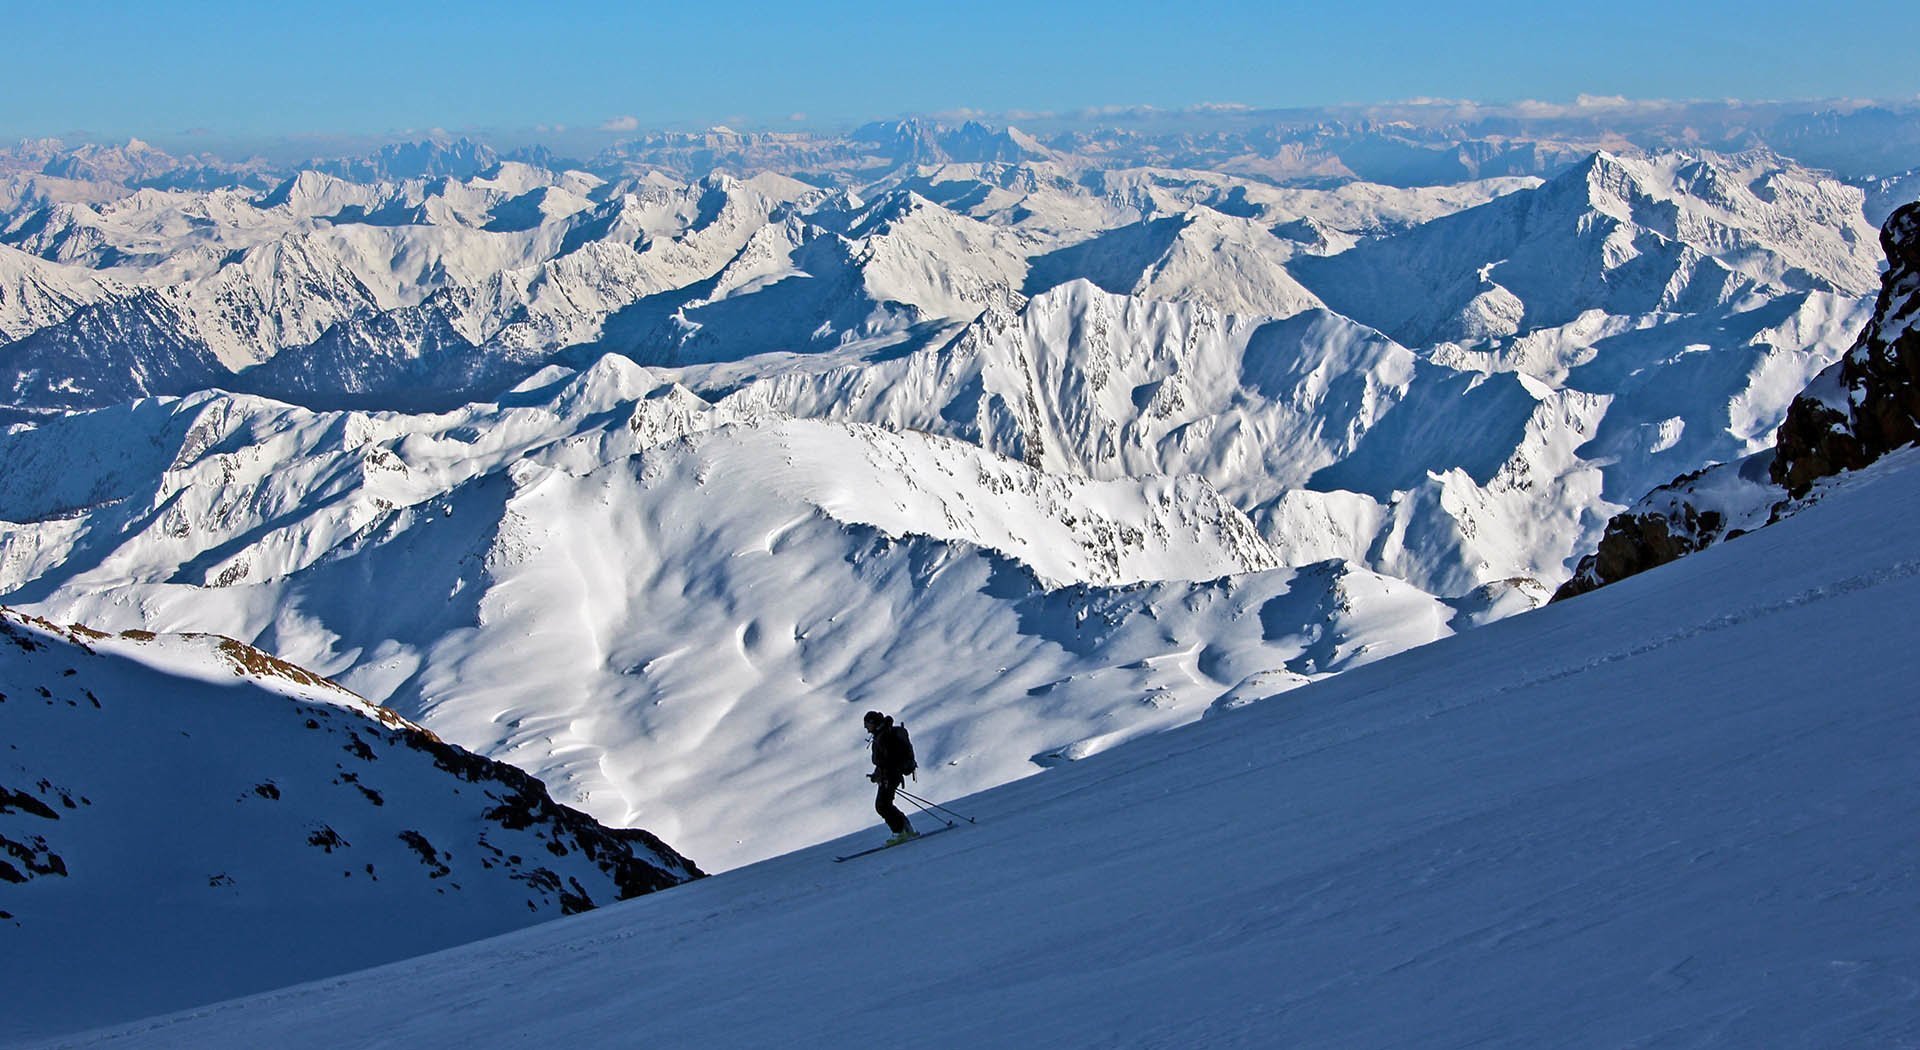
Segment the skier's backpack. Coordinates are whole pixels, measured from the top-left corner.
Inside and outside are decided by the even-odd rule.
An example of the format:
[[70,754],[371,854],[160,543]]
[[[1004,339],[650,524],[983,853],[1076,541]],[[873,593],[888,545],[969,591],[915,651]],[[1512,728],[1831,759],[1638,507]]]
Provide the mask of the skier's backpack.
[[914,775],[917,770],[917,763],[913,748],[906,727],[902,724],[896,723],[888,727],[886,731],[892,734],[892,746],[889,753],[894,766],[893,771],[903,778]]

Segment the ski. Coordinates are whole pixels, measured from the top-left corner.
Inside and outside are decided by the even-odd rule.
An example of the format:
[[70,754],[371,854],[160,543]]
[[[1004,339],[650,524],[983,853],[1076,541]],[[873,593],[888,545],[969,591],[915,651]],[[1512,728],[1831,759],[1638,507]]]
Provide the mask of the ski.
[[[906,845],[954,829],[957,825],[949,823],[937,828],[924,832],[914,838],[893,845]],[[838,863],[879,852],[895,846],[881,845],[842,856],[837,856],[833,859]]]

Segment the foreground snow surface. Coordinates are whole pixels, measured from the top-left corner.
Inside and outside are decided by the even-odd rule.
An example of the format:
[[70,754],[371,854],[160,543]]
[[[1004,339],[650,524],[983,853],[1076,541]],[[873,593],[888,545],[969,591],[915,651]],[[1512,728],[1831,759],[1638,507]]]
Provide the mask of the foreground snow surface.
[[420,959],[69,1040],[61,1045],[224,1047],[473,1046],[829,1046],[887,1038],[920,1046],[1892,1046],[1920,1040],[1920,782],[1911,775],[1920,740],[1912,614],[1920,605],[1920,459],[1910,452],[1837,485],[1802,515],[1583,598],[1476,630],[958,802],[981,823],[841,866],[830,860],[880,831],[765,861],[697,884]]

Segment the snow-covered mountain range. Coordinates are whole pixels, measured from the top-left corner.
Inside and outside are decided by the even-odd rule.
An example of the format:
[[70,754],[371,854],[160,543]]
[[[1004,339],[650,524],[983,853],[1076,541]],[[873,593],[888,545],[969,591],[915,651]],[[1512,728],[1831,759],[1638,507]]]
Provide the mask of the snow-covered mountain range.
[[1500,176],[1441,185],[1384,185],[1321,172],[1304,184],[1239,166],[1126,166],[1114,153],[990,129],[913,125],[858,134],[786,174],[765,168],[798,141],[760,141],[759,169],[689,175],[637,159],[585,169],[458,144],[309,166],[260,186],[160,187],[150,157],[17,167],[0,197],[0,366],[12,428],[0,436],[0,599],[51,619],[116,630],[219,632],[312,669],[463,746],[535,773],[563,800],[614,826],[645,826],[716,870],[815,842],[866,821],[856,716],[874,706],[908,720],[949,790],[978,790],[1533,607],[1568,577],[1612,514],[1677,475],[1765,450],[1795,394],[1845,350],[1869,315],[1879,260],[1862,188],[1767,151],[1587,152]]
[[1848,352],[1821,372],[1791,404],[1773,446],[1740,460],[1708,466],[1659,487],[1610,522],[1594,553],[1582,558],[1574,575],[1556,592],[1556,598],[1576,596],[1782,519],[1802,510],[1817,482],[1867,465],[1920,439],[1920,205],[1907,205],[1890,216],[1880,235],[1887,261],[1873,315]]

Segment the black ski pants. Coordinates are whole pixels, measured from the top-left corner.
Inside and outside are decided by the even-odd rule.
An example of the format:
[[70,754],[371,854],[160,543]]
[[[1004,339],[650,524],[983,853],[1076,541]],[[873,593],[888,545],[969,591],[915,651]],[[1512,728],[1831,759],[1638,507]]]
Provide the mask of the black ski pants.
[[898,834],[910,828],[908,820],[904,814],[895,804],[896,793],[903,784],[902,778],[893,774],[879,773],[875,776],[878,787],[875,805],[876,812],[882,817],[891,832]]

